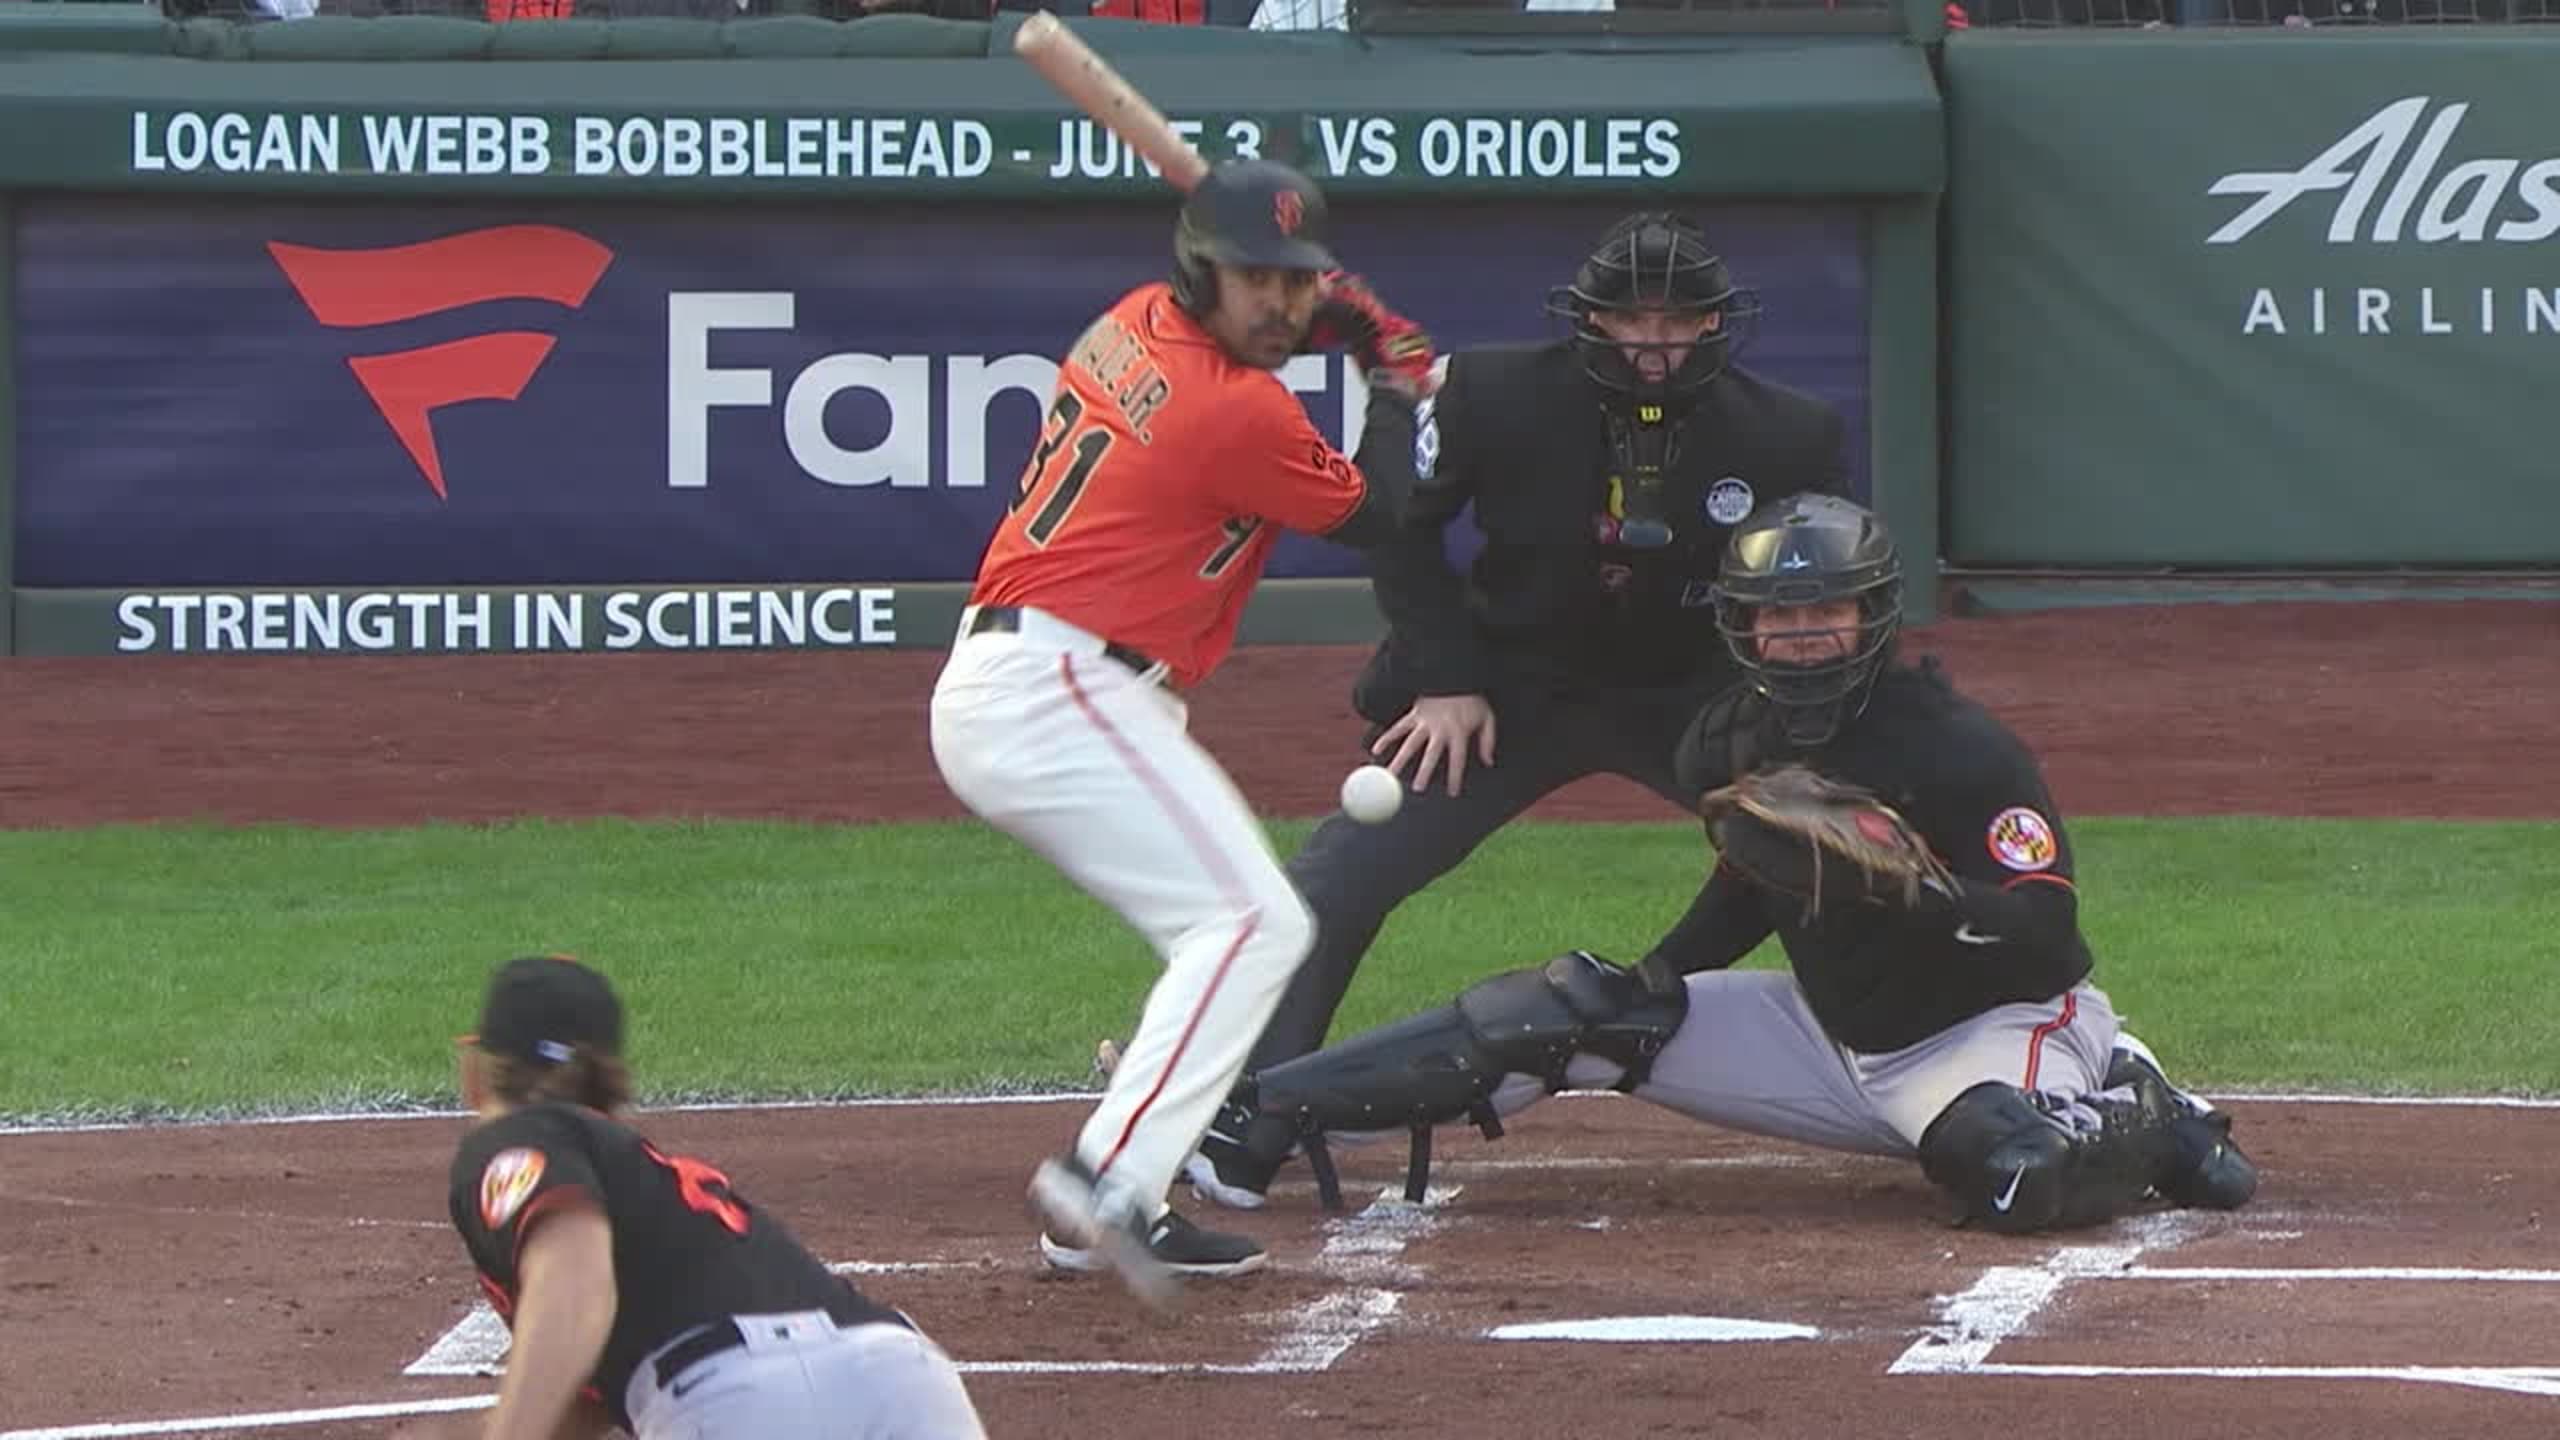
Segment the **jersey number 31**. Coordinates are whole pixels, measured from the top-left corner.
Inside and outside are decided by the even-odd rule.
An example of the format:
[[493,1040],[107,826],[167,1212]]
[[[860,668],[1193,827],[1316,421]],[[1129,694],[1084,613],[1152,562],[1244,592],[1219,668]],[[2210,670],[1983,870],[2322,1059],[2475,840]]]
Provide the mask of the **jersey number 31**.
[[1072,434],[1073,457],[1053,490],[1025,526],[1024,535],[1035,546],[1045,546],[1070,512],[1115,439],[1114,432],[1100,425],[1077,432],[1085,403],[1072,391],[1061,389],[1050,411],[1038,446],[1020,481],[1008,511],[1019,511],[1041,487],[1059,450],[1066,447]]
[[[1053,489],[1024,527],[1024,536],[1033,547],[1045,547],[1071,513],[1077,501],[1115,441],[1116,433],[1100,425],[1077,431],[1086,408],[1082,399],[1071,390],[1060,390],[1045,421],[1041,439],[1008,504],[1008,513],[1020,512],[1041,488],[1059,451],[1068,450],[1072,455]],[[1202,579],[1214,579],[1223,574],[1261,527],[1259,517],[1239,516],[1223,521],[1220,541],[1198,572]]]

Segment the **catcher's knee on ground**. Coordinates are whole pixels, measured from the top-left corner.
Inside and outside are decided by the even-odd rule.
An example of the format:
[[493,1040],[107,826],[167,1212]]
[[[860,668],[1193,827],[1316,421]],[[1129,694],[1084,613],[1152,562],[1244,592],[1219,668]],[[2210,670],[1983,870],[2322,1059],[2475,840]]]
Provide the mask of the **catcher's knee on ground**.
[[1470,987],[1451,1005],[1376,1029],[1260,1073],[1240,1088],[1239,1105],[1252,1113],[1240,1146],[1246,1166],[1274,1170],[1293,1148],[1305,1149],[1327,1209],[1341,1209],[1339,1185],[1323,1143],[1326,1132],[1374,1132],[1409,1126],[1415,1145],[1405,1193],[1418,1202],[1427,1180],[1431,1127],[1469,1118],[1491,1139],[1503,1132],[1491,1099],[1508,1075],[1529,1075],[1553,1090],[1564,1088],[1566,1069],[1577,1053],[1606,1058],[1624,1071],[1616,1087],[1630,1091],[1648,1076],[1651,1063],[1686,1015],[1686,987],[1654,988],[1640,973],[1577,950],[1540,966],[1499,974]]
[[1931,1124],[1917,1147],[1925,1176],[1955,1197],[1960,1209],[1958,1221],[2005,1233],[2025,1233],[2102,1223],[2140,1204],[2174,1167],[2178,1153],[2165,1116],[2139,1104],[2083,1101],[2102,1121],[2096,1130],[2080,1130],[2036,1104],[2014,1086],[1995,1082],[1978,1085],[1961,1094]]

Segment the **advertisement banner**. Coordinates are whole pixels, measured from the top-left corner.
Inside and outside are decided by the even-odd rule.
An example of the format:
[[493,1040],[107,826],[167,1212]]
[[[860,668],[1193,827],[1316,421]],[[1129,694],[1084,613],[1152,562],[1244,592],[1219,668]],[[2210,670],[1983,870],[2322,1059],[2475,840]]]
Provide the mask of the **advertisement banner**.
[[2093,38],[2065,44],[1950,44],[1956,171],[1965,178],[1952,190],[1949,559],[1979,565],[2330,567],[2560,565],[2560,493],[2549,484],[2556,415],[2545,391],[2560,347],[2560,93],[2550,82],[2560,45],[2535,38],[2280,34]]
[[[968,579],[1027,455],[1062,352],[1103,306],[1167,268],[1171,206],[850,206],[801,211],[227,205],[55,198],[22,206],[17,232],[19,585],[106,588],[888,583]],[[1447,347],[1556,334],[1540,308],[1622,206],[1438,201],[1365,203],[1335,217],[1336,250]],[[1854,484],[1866,484],[1866,274],[1859,214],[1852,206],[1705,207],[1712,236],[1767,309],[1745,362],[1838,405],[1850,420]],[[1364,389],[1339,355],[1299,357],[1282,373],[1329,439],[1356,444]],[[1360,574],[1349,551],[1293,535],[1274,554],[1274,577]]]
[[[643,114],[471,113],[142,106],[131,109],[121,137],[124,178],[140,186],[164,179],[258,177],[513,181],[533,186],[722,182],[805,189],[904,184],[961,191],[1038,185],[1138,189],[1160,173],[1107,128],[1085,117],[993,112]],[[1525,182],[1560,186],[1673,180],[1681,174],[1695,116],[1646,113],[1610,115],[1341,115],[1168,117],[1177,134],[1214,160],[1282,152],[1322,158],[1327,176],[1460,183]]]

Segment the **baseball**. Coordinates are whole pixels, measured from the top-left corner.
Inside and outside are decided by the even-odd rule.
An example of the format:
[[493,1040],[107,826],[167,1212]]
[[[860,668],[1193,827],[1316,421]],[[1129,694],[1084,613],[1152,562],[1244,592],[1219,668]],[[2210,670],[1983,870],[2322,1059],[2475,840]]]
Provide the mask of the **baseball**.
[[1340,794],[1341,808],[1352,818],[1365,824],[1379,824],[1392,817],[1400,808],[1404,787],[1394,773],[1383,766],[1371,764],[1356,768],[1348,774],[1342,784]]

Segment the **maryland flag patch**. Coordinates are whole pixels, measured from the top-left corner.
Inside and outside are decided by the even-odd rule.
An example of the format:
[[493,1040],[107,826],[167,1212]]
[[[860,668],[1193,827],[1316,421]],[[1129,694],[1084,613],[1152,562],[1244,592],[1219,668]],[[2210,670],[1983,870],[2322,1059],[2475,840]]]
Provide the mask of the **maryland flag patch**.
[[1987,844],[1992,857],[2008,869],[2024,872],[2041,871],[2053,865],[2058,857],[2059,845],[2051,824],[2036,810],[2025,807],[2010,807],[1994,817],[1988,829]]
[[503,1230],[516,1216],[539,1183],[545,1170],[546,1160],[542,1151],[518,1146],[501,1152],[489,1161],[482,1174],[480,1185],[480,1214],[485,1226],[494,1232]]

